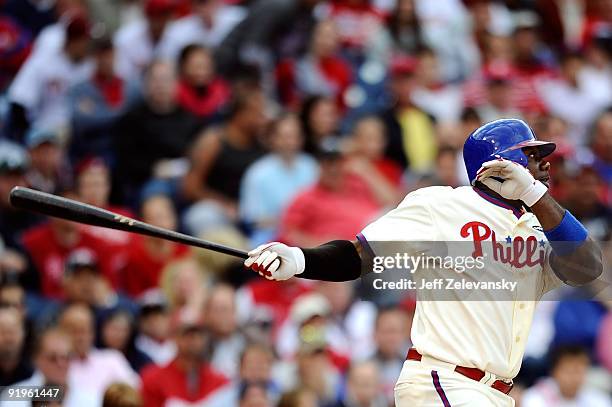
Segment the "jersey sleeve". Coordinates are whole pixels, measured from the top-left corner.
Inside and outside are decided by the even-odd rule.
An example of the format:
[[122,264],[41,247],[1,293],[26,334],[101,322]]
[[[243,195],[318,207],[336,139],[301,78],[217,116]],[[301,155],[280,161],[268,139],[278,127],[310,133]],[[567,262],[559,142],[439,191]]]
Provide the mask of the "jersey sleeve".
[[366,243],[367,247],[375,254],[379,251],[377,248],[381,242],[426,242],[435,240],[437,235],[433,217],[429,203],[430,198],[426,192],[418,190],[407,195],[405,199],[395,208],[364,228],[357,237],[362,244]]

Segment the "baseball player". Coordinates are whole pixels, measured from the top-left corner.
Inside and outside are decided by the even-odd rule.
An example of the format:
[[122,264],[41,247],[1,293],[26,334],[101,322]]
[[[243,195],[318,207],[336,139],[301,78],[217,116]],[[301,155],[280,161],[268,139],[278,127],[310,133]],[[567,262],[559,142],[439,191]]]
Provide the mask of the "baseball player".
[[[550,164],[545,159],[556,147],[554,143],[537,140],[529,126],[521,120],[503,119],[485,124],[470,134],[464,145],[464,159],[471,185],[457,188],[435,186],[419,189],[407,195],[397,207],[366,227],[354,241],[335,240],[314,248],[292,247],[276,242],[263,245],[250,252],[244,265],[270,280],[285,280],[295,276],[308,279],[331,281],[345,281],[359,278],[377,253],[372,253],[372,242],[421,242],[426,241],[467,242],[474,246],[473,256],[482,256],[483,248],[493,246],[500,240],[519,243],[508,245],[524,254],[520,258],[493,258],[487,262],[483,277],[502,274],[519,275],[516,295],[509,301],[438,301],[420,299],[417,286],[417,303],[411,334],[414,347],[410,349],[395,388],[396,406],[403,407],[514,406],[514,401],[508,394],[512,388],[512,380],[519,371],[536,304],[543,294],[563,283],[578,287],[595,280],[602,272],[601,252],[589,237],[585,228],[572,214],[560,206],[548,192]],[[536,255],[546,245],[545,255]]]

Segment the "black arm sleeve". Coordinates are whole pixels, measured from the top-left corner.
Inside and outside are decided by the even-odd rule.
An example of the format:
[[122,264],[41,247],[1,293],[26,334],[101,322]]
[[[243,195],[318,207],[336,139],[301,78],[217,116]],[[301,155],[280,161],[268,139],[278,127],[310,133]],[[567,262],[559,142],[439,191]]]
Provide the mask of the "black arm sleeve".
[[361,276],[361,258],[356,248],[353,243],[347,240],[334,240],[314,248],[302,249],[305,257],[305,271],[296,277],[314,280],[329,281],[333,281],[337,282],[355,280]]

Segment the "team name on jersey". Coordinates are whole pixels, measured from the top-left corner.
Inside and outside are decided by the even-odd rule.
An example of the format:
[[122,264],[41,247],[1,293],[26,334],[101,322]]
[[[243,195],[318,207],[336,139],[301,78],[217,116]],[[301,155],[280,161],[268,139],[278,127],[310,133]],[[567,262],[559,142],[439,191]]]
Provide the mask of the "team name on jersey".
[[544,241],[538,242],[536,236],[532,235],[525,238],[518,236],[511,238],[509,237],[502,242],[497,241],[495,232],[487,225],[481,222],[476,221],[472,221],[465,224],[461,229],[461,236],[464,238],[472,237],[474,248],[472,255],[475,258],[482,257],[484,253],[483,248],[483,242],[489,241],[491,245],[494,260],[505,264],[509,264],[516,268],[521,268],[526,266],[531,267],[543,264],[545,259]]

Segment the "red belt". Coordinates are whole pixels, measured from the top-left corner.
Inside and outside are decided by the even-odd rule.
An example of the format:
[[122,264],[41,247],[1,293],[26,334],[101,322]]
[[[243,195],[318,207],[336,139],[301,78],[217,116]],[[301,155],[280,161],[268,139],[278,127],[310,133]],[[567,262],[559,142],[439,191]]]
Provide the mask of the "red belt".
[[[479,382],[485,376],[485,372],[479,369],[460,366],[456,366],[454,371],[471,379]],[[493,388],[507,395],[512,389],[514,385],[505,382],[501,380],[497,380],[490,386]],[[422,356],[415,348],[410,348],[407,355],[407,360],[421,361]]]

